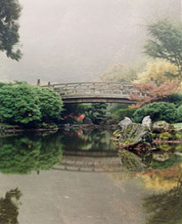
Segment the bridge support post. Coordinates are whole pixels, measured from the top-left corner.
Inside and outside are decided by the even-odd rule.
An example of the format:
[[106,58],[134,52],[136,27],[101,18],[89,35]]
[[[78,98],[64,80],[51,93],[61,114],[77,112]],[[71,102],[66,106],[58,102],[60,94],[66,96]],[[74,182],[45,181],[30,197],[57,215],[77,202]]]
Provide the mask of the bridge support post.
[[40,79],[38,79],[37,82],[37,86],[40,86],[41,84]]

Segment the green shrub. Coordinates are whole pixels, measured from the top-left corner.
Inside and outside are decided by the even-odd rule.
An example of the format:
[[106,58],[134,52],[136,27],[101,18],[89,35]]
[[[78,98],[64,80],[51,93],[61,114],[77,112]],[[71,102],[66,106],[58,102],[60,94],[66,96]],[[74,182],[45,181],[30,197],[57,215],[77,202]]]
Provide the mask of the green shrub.
[[165,102],[155,102],[153,103],[152,103],[145,105],[142,107],[136,110],[133,115],[133,121],[138,123],[142,122],[142,119],[146,116],[150,115],[151,118],[153,122],[162,120],[167,122],[170,123],[174,123],[178,121],[178,116],[176,108],[174,104]]
[[178,118],[178,122],[182,122],[182,105],[178,107],[177,110]]
[[112,116],[113,119],[118,122],[122,120],[126,117],[132,118],[134,113],[136,110],[137,109],[133,109],[127,108],[125,109],[120,109],[115,112]]
[[15,124],[22,126],[35,126],[39,123],[44,122],[51,123],[54,121],[59,119],[62,108],[62,101],[58,95],[49,89],[45,89],[38,87],[32,86],[25,83],[19,83],[21,84],[14,83],[16,84],[6,84],[0,88],[0,122],[10,124],[16,125]]

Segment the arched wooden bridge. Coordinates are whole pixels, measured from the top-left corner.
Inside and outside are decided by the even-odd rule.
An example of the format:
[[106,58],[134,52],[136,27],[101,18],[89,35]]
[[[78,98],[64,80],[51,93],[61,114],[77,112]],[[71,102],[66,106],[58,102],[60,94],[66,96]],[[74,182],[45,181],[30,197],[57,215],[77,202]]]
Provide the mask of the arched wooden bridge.
[[133,87],[132,83],[124,82],[116,83],[110,82],[112,83],[106,82],[84,82],[80,83],[75,83],[53,84],[49,84],[41,87],[46,87],[50,88],[61,96],[64,103],[91,103],[96,102],[96,103],[100,102],[111,103],[123,103],[130,104],[135,103],[134,101],[129,98],[132,93],[140,95],[140,92]]

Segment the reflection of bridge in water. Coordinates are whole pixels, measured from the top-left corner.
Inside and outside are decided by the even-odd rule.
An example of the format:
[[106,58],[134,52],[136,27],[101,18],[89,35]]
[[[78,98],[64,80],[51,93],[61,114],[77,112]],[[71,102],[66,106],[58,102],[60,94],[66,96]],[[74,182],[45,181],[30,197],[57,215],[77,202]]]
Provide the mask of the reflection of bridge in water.
[[123,170],[121,162],[121,160],[118,156],[117,151],[83,151],[79,150],[81,151],[65,151],[63,152],[63,156],[59,164],[56,165],[52,168],[55,170],[74,171],[77,172],[119,172]]
[[83,83],[74,83],[56,84],[52,84],[48,83],[48,85],[41,87],[48,87],[59,94],[61,96],[64,103],[89,103],[98,102],[103,103],[101,102],[110,103],[123,103],[130,104],[135,103],[134,101],[130,99],[130,95],[132,94],[136,94],[140,95],[139,91],[134,88],[132,84],[133,83],[123,82],[118,83],[98,82],[87,82]]

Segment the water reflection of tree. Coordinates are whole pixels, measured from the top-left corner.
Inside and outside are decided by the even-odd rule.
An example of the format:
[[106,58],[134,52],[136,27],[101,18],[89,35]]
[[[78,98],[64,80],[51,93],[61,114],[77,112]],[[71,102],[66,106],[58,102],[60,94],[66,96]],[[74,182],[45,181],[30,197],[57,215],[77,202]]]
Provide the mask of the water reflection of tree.
[[[19,200],[22,195],[21,191],[20,190],[16,188],[16,189],[8,191],[5,196],[4,198],[0,198],[0,224],[17,224],[19,223],[17,219],[19,213],[18,212],[18,205],[21,203],[18,203]],[[15,200],[12,200],[13,199]]]
[[110,144],[109,146],[108,138],[110,141],[110,137],[111,137],[108,132],[102,131],[104,130],[94,129],[89,136],[89,141],[91,144],[91,149],[96,150],[105,150],[110,149]]
[[76,150],[81,149],[86,147],[88,143],[87,138],[87,136],[85,136],[82,130],[76,130],[78,131],[73,130],[75,131],[66,131],[63,133],[61,141],[63,145],[63,150]]
[[94,150],[101,150],[114,149],[113,145],[111,143],[111,139],[110,141],[111,135],[108,131],[98,130],[100,129],[88,130],[82,130],[81,128],[81,130],[66,132],[65,131],[64,135],[62,139],[63,147],[66,150],[76,150],[81,149]]
[[59,141],[55,141],[57,140],[51,136],[31,136],[25,135],[27,136],[20,136],[4,138],[1,139],[0,156],[0,171],[4,173],[28,173],[34,170],[38,171],[44,169],[49,169],[53,167],[53,165],[60,161],[62,153],[62,149]]
[[171,190],[160,194],[156,194],[149,196],[144,199],[144,203],[143,205],[146,211],[149,216],[147,220],[146,224],[157,224],[161,223],[168,224],[178,224],[182,223],[182,171],[181,169],[180,174],[177,186]]
[[[118,154],[124,167],[128,170],[133,172],[137,172],[137,174],[143,177],[147,176],[147,180],[155,179],[153,176],[156,176],[156,186],[153,182],[151,187],[159,187],[159,181],[164,188],[164,183],[169,181],[169,183],[173,188],[166,191],[166,187],[164,192],[159,194],[155,194],[148,196],[144,199],[144,203],[143,205],[145,209],[147,214],[149,215],[147,219],[146,224],[182,224],[182,169],[181,158],[181,154],[179,155],[174,151],[171,155],[171,152],[163,152],[166,153],[170,153],[170,156],[164,156],[161,160],[161,154],[159,160],[160,161],[153,161],[154,157],[156,160],[159,156],[154,155],[155,152],[151,152],[140,154],[136,152],[132,152],[125,150],[119,150]],[[166,160],[162,160],[166,157]],[[151,167],[153,169],[147,169]],[[162,182],[163,179],[166,182]],[[141,172],[146,171],[147,172]]]

